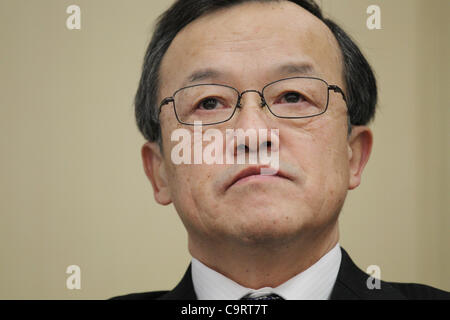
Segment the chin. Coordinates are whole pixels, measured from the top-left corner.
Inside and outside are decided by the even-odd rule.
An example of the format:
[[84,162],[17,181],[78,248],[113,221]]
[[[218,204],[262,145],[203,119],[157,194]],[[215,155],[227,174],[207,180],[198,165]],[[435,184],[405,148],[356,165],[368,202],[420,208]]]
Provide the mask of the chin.
[[301,233],[301,228],[293,230],[292,228],[272,227],[268,228],[256,228],[249,230],[240,230],[243,231],[236,235],[237,240],[243,245],[248,246],[259,246],[268,247],[275,246],[279,247],[281,245],[290,243],[294,239]]
[[246,212],[236,220],[236,225],[232,228],[233,236],[240,240],[244,243],[249,245],[260,244],[278,244],[287,242],[300,235],[306,230],[308,223],[304,216],[299,216],[298,212],[289,214],[289,212],[279,207],[274,210],[270,210],[267,206],[263,212],[255,212],[254,208]]

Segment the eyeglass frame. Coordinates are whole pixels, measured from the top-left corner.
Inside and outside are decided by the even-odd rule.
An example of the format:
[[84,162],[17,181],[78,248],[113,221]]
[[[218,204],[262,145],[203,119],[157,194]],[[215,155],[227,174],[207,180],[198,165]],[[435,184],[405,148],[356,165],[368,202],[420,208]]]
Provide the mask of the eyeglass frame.
[[[330,90],[340,93],[342,97],[347,105],[347,99],[345,94],[339,86],[335,85],[330,85],[324,80],[320,78],[314,77],[296,76],[298,77],[290,77],[277,80],[269,83],[264,86],[260,91],[252,89],[246,90],[239,92],[239,90],[231,86],[223,84],[210,83],[206,83],[196,84],[184,87],[178,89],[169,97],[164,98],[161,102],[159,107],[159,111],[158,115],[161,113],[162,107],[172,102],[175,115],[176,119],[180,124],[194,126],[196,123],[187,123],[183,122],[179,119],[175,104],[175,95],[182,90],[194,87],[206,85],[213,85],[218,86],[227,87],[234,90],[238,95],[238,99],[236,104],[230,117],[225,120],[217,122],[211,123],[201,124],[206,126],[209,125],[215,125],[223,123],[228,121],[232,119],[235,113],[237,108],[242,108],[241,101],[242,97],[245,93],[252,92],[258,93],[261,99],[261,107],[266,106],[272,115],[278,118],[285,119],[299,119],[315,117],[323,114],[327,111],[329,104]],[[310,79],[317,80],[321,81],[326,84],[327,88],[327,101],[324,110],[320,113],[314,115],[294,117],[286,116],[279,116],[275,114],[265,100],[264,95],[264,90],[269,86],[281,81],[288,80],[292,79]]]

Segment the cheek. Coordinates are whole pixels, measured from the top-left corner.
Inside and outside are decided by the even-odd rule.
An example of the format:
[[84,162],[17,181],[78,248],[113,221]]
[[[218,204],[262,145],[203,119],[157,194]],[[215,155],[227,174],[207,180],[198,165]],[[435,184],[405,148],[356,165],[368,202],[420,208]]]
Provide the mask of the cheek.
[[[164,150],[164,155],[168,168],[168,178],[173,204],[182,215],[191,220],[196,219],[202,214],[204,208],[216,206],[213,197],[212,181],[214,181],[220,169],[213,165],[203,164],[195,164],[194,159],[195,145],[194,141],[197,140],[197,144],[202,146],[201,153],[206,146],[207,142],[202,143],[201,136],[194,134],[194,127],[183,126],[176,121],[169,121],[169,119],[164,119],[167,120],[162,125],[162,133],[165,138],[163,142]],[[185,151],[190,155],[185,158],[182,156]],[[171,138],[174,132],[174,142]],[[172,157],[177,160],[172,162]],[[180,164],[181,157],[183,159]]]
[[185,225],[191,229],[199,230],[204,229],[206,220],[214,219],[213,215],[219,211],[217,210],[219,203],[214,197],[211,181],[214,181],[213,170],[213,166],[205,165],[176,165],[172,164],[169,177],[171,193],[174,205]]
[[175,200],[181,203],[185,203],[189,201],[193,203],[186,204],[185,206],[191,206],[195,202],[203,200],[204,199],[196,199],[199,197],[203,198],[206,190],[203,190],[206,188],[205,183],[207,180],[208,175],[205,176],[205,172],[199,169],[200,165],[178,165],[172,164],[169,177],[169,181],[171,192]]
[[331,193],[339,192],[339,189],[347,190],[349,170],[347,156],[348,158],[347,144],[336,136],[330,135],[325,136],[321,136],[314,145],[315,147],[315,152],[316,156],[314,160],[318,167],[314,169],[319,174],[322,181],[321,185],[323,186],[325,190]]
[[[322,201],[334,200],[340,202],[345,195],[348,188],[348,181],[349,173],[346,129],[334,124],[336,121],[329,121],[332,119],[323,119],[324,121],[310,121],[304,126],[284,133],[287,138],[284,142],[284,148],[281,158],[283,161],[283,153],[286,154],[285,160],[292,163],[300,168],[304,173],[304,179],[305,195],[310,203],[315,203],[318,205],[322,205],[317,199],[318,197],[325,199]],[[280,150],[282,146],[280,142]]]
[[194,165],[176,165],[172,164],[169,173],[169,185],[172,198],[172,202],[179,216],[188,231],[189,230],[198,229],[201,224],[198,212],[197,203],[201,203],[202,199],[198,199],[198,185],[201,181],[192,169],[194,169]]
[[329,135],[328,136],[320,140],[324,144],[317,144],[318,150],[320,166],[317,170],[320,170],[318,186],[320,186],[320,190],[316,192],[321,192],[323,199],[321,211],[330,214],[335,215],[339,213],[341,209],[347,194],[349,177],[348,157],[346,140],[340,139],[337,136]]

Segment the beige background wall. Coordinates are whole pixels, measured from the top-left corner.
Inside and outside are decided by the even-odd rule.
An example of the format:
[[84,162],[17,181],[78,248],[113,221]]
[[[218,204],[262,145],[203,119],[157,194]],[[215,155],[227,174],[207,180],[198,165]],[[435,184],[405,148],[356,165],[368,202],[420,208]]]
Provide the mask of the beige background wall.
[[[101,299],[124,293],[172,288],[183,274],[190,258],[186,248],[186,234],[173,208],[159,206],[154,202],[151,187],[144,176],[139,153],[143,141],[134,124],[132,101],[139,77],[141,64],[154,20],[172,1],[68,0],[0,0],[0,297],[4,299]],[[424,283],[450,290],[450,199],[450,121],[449,88],[450,25],[446,22],[450,13],[450,0],[399,0],[322,0],[323,8],[357,40],[376,71],[380,87],[380,101],[378,115],[372,127],[375,135],[374,149],[361,186],[350,193],[341,217],[341,243],[363,270],[373,263],[381,267],[381,277],[386,280]],[[68,31],[65,25],[67,6],[72,4],[81,6],[81,31]],[[382,30],[366,29],[366,9],[371,3],[381,6]],[[81,266],[81,290],[66,290],[66,267],[73,264]]]

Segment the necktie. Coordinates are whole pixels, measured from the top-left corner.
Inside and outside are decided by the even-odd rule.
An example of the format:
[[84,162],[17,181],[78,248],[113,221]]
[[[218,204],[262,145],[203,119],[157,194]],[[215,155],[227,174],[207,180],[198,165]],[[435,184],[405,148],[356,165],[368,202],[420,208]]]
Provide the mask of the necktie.
[[249,293],[241,298],[240,300],[284,300],[282,297],[276,294],[272,293],[261,294],[255,293]]

